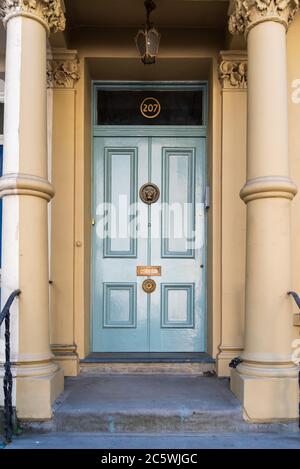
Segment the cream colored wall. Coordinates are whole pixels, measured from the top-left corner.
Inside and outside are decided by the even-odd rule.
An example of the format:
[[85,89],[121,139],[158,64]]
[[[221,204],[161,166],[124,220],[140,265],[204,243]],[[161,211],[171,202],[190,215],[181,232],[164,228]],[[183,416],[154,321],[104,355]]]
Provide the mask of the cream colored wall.
[[[137,30],[130,28],[109,29],[79,28],[71,36],[69,43],[70,48],[77,49],[81,57],[118,58],[136,59],[138,56],[134,40]],[[223,46],[223,32],[212,29],[205,30],[189,29],[166,29],[160,28],[161,40],[159,54],[159,60],[166,58],[174,58],[211,57],[216,55]],[[151,66],[147,69],[151,73]],[[144,68],[143,63],[140,68]]]
[[220,340],[221,316],[221,252],[220,248],[221,244],[221,188],[222,184],[221,175],[221,111],[220,84],[218,78],[218,55],[211,60],[211,65],[209,79],[209,120],[207,146],[207,168],[208,182],[211,189],[211,206],[208,211],[207,252],[207,352],[214,357],[216,357]]
[[91,154],[92,150],[91,125],[91,106],[92,102],[91,91],[91,80],[89,70],[86,64],[84,57],[80,57],[80,79],[77,85],[76,139],[75,166],[75,256],[74,282],[75,302],[74,308],[75,320],[75,340],[78,352],[80,358],[84,358],[90,351],[90,304],[91,290],[90,281],[91,259],[91,166]]
[[[287,37],[288,80],[289,114],[289,149],[290,171],[292,180],[296,183],[299,192],[300,186],[300,140],[299,136],[300,126],[300,56],[299,52],[300,36],[300,15],[299,12],[296,18],[289,30]],[[300,197],[298,192],[291,205],[292,223],[292,289],[300,294]],[[294,338],[300,338],[300,327],[294,327]],[[291,300],[291,313],[297,314],[298,310],[295,304]],[[293,103],[293,93],[295,98],[298,98],[298,103]],[[296,82],[298,79],[298,85]]]
[[[92,141],[91,137],[92,131],[91,127],[92,121],[92,95],[91,78],[88,67],[85,70],[85,80],[86,84],[85,88],[84,105],[84,152],[85,156],[84,161],[84,225],[85,245],[84,272],[84,312],[90,312],[91,296],[91,216],[91,195],[92,191],[91,182],[92,171],[91,167],[92,157]],[[85,314],[85,332],[84,336],[85,342],[85,354],[90,353],[90,314]]]
[[[52,337],[56,339],[54,343],[74,343],[73,330],[69,327],[68,320],[73,310],[73,281],[74,259],[74,146],[74,128],[75,102],[73,90],[59,90],[53,90],[53,143],[52,150],[55,157],[52,161],[52,180],[55,185],[55,197],[52,203],[51,217],[52,225],[51,235],[52,245],[56,249],[52,249],[50,277],[53,283],[51,288],[52,316]],[[57,230],[56,226],[61,226],[62,230]]]

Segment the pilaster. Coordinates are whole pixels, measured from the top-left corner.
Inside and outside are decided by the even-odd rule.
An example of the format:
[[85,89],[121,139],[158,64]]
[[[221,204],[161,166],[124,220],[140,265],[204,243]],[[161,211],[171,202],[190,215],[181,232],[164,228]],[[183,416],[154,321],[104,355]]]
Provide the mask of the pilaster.
[[243,347],[244,308],[245,258],[246,209],[237,196],[246,176],[246,141],[247,97],[247,51],[221,51],[219,65],[219,77],[221,85],[222,116],[222,246],[221,296],[222,300],[221,329],[221,338],[217,360],[217,370],[218,376],[230,376],[229,362],[235,357],[241,354]]
[[63,368],[65,376],[76,376],[79,372],[79,363],[74,334],[74,251],[75,247],[74,230],[75,151],[76,85],[79,79],[79,62],[76,51],[61,49],[53,49],[47,61],[47,83],[52,99],[52,120],[51,124],[52,132],[52,167],[51,171],[53,184],[57,193],[51,205],[51,254],[50,267],[51,287],[50,291],[51,303],[51,347],[55,357],[55,361]]

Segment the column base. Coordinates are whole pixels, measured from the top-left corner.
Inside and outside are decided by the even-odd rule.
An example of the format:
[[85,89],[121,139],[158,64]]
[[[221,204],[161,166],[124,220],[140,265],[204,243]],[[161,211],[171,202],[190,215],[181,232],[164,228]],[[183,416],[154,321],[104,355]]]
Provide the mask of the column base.
[[43,376],[36,376],[16,377],[15,385],[16,387],[16,402],[17,416],[19,419],[42,420],[52,419],[52,405],[54,401],[64,390],[64,375],[63,370],[59,368],[51,374]]
[[79,359],[77,354],[55,354],[53,361],[55,363],[63,370],[65,376],[71,377],[75,377],[79,375],[80,370],[79,369]]
[[78,355],[76,351],[77,349],[76,345],[72,344],[52,344],[51,347],[52,352],[54,355],[53,362],[57,364],[61,368],[62,368],[64,372],[64,376],[68,376],[73,377],[78,376],[80,371],[79,366],[79,359]]
[[258,377],[240,374],[235,368],[231,372],[231,390],[241,402],[243,406],[243,416],[246,421],[256,423],[264,423],[278,421],[293,420],[298,419],[299,393],[298,377]]
[[230,373],[231,367],[230,369],[229,365],[231,361],[242,353],[242,349],[238,348],[233,348],[231,347],[227,349],[228,348],[220,348],[220,351],[216,359],[217,377],[230,377]]

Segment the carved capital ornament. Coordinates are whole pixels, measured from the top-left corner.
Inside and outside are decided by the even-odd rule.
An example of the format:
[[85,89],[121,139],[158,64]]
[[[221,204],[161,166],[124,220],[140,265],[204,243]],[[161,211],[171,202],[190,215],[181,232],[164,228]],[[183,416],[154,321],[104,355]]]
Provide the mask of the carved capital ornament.
[[221,60],[219,67],[219,78],[221,82],[223,89],[247,89],[247,60],[236,61],[232,60]]
[[47,61],[47,88],[65,88],[70,89],[74,88],[75,84],[80,78],[78,66],[79,62],[77,58],[72,59],[60,60],[55,59]]
[[299,0],[233,0],[233,6],[229,20],[229,30],[231,34],[243,34],[247,35],[253,26],[262,22],[269,21],[279,22],[284,25],[286,29],[293,20],[299,8]]
[[35,19],[44,25],[48,32],[52,32],[63,31],[65,28],[65,17],[62,9],[60,0],[0,0],[0,15],[3,19],[4,26],[10,18],[17,16],[26,16]]

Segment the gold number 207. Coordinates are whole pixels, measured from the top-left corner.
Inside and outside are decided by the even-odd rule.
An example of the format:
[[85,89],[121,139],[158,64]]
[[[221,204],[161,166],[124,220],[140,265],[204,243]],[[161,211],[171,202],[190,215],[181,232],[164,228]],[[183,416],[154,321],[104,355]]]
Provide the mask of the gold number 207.
[[[157,98],[147,98],[141,103],[140,110],[141,112],[144,117],[149,118],[153,118],[157,117],[160,113],[161,109],[160,103],[155,99]],[[152,100],[152,102],[148,101]]]
[[154,113],[152,112],[156,113],[159,107],[159,105],[155,103],[156,104],[150,104],[152,103],[148,104],[144,103],[143,108],[143,112],[145,113],[149,112],[150,113]]

